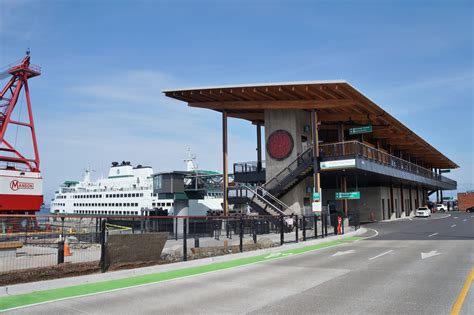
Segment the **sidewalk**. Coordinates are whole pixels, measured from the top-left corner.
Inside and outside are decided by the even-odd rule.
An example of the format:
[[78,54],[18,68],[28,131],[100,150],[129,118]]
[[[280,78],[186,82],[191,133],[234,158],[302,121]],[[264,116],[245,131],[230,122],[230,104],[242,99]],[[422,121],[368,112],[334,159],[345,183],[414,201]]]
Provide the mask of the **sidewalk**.
[[[55,289],[67,288],[97,284],[107,288],[111,286],[103,285],[109,282],[124,282],[120,288],[124,288],[136,285],[141,281],[136,281],[129,285],[125,284],[126,280],[131,280],[136,279],[141,280],[145,283],[153,283],[153,277],[157,282],[170,278],[166,274],[170,272],[174,272],[171,278],[178,278],[182,276],[186,276],[244,265],[261,261],[268,259],[280,258],[288,255],[301,253],[342,244],[346,241],[354,241],[359,239],[356,235],[363,235],[366,231],[365,227],[358,230],[346,233],[346,234],[310,240],[303,242],[285,244],[281,246],[258,250],[194,260],[163,265],[158,265],[134,269],[121,270],[75,277],[55,279],[45,281],[11,285],[0,287],[0,302],[6,298],[18,295],[23,295],[36,292],[55,291]],[[102,288],[99,292],[105,292]],[[148,276],[149,279],[144,279]]]

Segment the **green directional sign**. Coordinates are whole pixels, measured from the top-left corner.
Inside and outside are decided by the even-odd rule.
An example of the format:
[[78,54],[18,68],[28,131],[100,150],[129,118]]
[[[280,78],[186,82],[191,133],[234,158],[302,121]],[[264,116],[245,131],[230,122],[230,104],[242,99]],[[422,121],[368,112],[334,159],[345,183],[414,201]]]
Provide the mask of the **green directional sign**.
[[450,173],[451,170],[440,170],[440,173]]
[[336,199],[340,200],[341,199],[360,199],[360,193],[359,191],[356,191],[352,192],[336,192]]
[[318,192],[313,192],[313,201],[320,201],[320,193]]
[[349,135],[354,135],[358,134],[371,133],[373,130],[371,125],[366,125],[368,126],[364,126],[352,128],[349,129]]
[[453,200],[453,197],[443,197],[443,200]]

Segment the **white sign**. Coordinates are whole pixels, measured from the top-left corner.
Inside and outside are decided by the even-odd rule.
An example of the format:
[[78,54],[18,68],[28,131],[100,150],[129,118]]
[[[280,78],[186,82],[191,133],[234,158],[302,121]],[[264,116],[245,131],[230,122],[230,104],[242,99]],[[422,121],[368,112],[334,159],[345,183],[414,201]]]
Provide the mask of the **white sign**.
[[42,195],[42,179],[40,178],[25,177],[15,176],[0,176],[0,193],[7,195]]
[[355,159],[345,159],[347,160],[342,160],[326,161],[320,162],[320,168],[323,169],[334,169],[347,168],[351,168],[356,166],[356,162]]
[[312,203],[312,211],[315,212],[319,212],[319,214],[322,210],[322,203],[319,201],[315,201],[313,202]]

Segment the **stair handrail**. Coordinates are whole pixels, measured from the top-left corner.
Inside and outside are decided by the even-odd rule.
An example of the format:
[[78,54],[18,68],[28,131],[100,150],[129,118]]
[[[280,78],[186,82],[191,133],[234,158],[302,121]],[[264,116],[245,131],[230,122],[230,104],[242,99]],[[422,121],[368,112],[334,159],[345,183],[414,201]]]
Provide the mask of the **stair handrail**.
[[306,150],[299,154],[297,156],[292,162],[275,175],[270,179],[260,186],[264,188],[267,190],[269,189],[267,188],[270,183],[276,180],[277,184],[279,182],[278,177],[292,167],[296,162],[297,165],[299,160],[300,161],[303,156],[304,155],[305,155],[312,151],[312,145],[310,145]]
[[270,197],[270,199],[271,199],[277,203],[284,209],[283,212],[284,212],[289,209],[289,206],[287,205],[282,201],[263,188],[262,186],[258,186],[256,190],[258,193],[258,190],[261,190],[263,195]]
[[[238,186],[240,186],[244,188],[249,191],[251,191],[254,195],[254,197],[256,197],[262,200],[268,205],[275,211],[281,215],[286,215],[284,211],[281,210],[266,199],[265,199],[263,195],[258,194],[258,191],[244,184],[238,184]],[[277,197],[272,196],[275,198]],[[271,195],[270,193],[269,195]]]

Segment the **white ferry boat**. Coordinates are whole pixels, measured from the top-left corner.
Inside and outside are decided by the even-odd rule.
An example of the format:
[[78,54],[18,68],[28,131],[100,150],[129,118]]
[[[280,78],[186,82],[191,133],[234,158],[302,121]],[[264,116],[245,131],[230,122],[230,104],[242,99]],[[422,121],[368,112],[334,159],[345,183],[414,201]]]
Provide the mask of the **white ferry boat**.
[[[107,178],[100,179],[96,181],[91,181],[91,171],[86,169],[83,181],[65,181],[55,193],[50,206],[50,212],[57,214],[82,215],[110,215],[125,216],[148,215],[181,215],[181,209],[175,209],[175,199],[165,193],[165,198],[154,192],[153,168],[140,165],[133,167],[130,162],[123,161],[122,163],[113,162]],[[197,199],[189,199],[187,215],[205,215],[210,211],[220,211],[222,207],[223,195],[221,191],[209,190]],[[202,171],[197,170],[197,166],[194,155],[184,160],[188,169],[182,174],[201,176]],[[184,180],[189,181],[189,178]]]
[[168,215],[173,213],[173,199],[158,200],[158,196],[153,193],[153,181],[152,177],[153,171],[151,167],[139,165],[134,168],[130,162],[121,162],[123,163],[113,162],[107,178],[91,181],[91,171],[86,169],[83,181],[65,181],[64,183],[55,194],[50,207],[52,213],[61,214],[104,215],[143,215],[145,211],[149,211],[155,208],[160,208],[168,211]]

